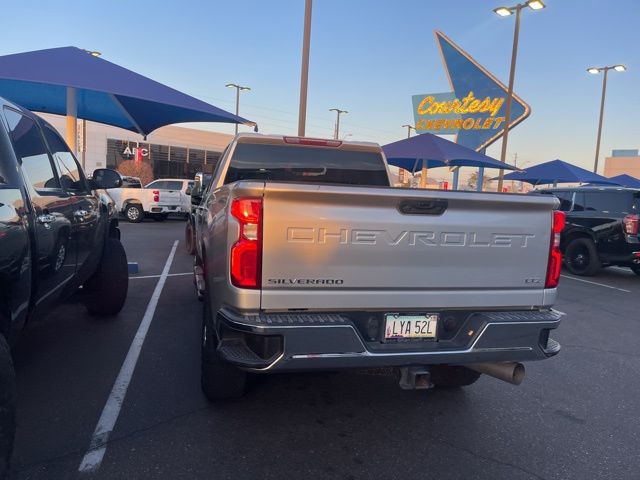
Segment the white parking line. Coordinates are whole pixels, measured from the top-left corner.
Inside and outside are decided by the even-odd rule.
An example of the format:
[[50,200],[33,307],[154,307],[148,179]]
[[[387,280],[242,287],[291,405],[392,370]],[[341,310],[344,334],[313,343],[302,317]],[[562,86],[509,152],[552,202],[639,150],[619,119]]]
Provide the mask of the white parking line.
[[[161,273],[160,275],[156,275],[136,276],[131,276],[130,275],[129,280],[139,279],[143,279],[158,278],[162,276]],[[176,273],[168,274],[165,276],[169,277],[178,276],[193,275],[193,272],[182,272],[180,273]]]
[[632,291],[624,289],[604,284],[596,282],[586,280],[567,275],[561,275],[561,277],[585,283],[599,286],[628,293],[632,293],[630,292]]
[[163,288],[179,242],[176,240],[173,245],[157,284],[149,302],[142,320],[133,340],[120,371],[116,379],[93,434],[88,450],[84,456],[79,467],[79,473],[87,473],[95,471],[99,468],[105,454],[109,437],[116,423],[143,345],[144,341],[152,320]]

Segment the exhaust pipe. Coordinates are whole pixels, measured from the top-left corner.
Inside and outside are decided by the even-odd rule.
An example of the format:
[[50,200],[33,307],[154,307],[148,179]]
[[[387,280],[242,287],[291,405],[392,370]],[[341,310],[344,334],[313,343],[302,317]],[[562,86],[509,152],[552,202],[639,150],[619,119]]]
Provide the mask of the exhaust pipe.
[[515,385],[520,385],[524,379],[525,375],[525,368],[523,364],[514,362],[507,362],[505,363],[481,363],[467,364],[463,366],[477,372],[482,373]]

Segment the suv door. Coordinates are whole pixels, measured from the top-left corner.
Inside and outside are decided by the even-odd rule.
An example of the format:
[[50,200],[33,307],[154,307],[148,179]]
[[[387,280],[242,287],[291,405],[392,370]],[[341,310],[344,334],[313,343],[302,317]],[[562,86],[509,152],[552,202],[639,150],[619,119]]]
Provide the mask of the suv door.
[[35,214],[36,274],[37,288],[35,298],[37,307],[42,308],[59,297],[65,285],[74,278],[77,262],[77,250],[72,239],[72,231],[74,220],[75,200],[64,191],[56,174],[39,127],[33,119],[15,110],[5,107],[4,114],[7,123],[9,135],[15,151]]
[[[101,252],[104,239],[101,235],[102,231],[99,227],[100,221],[100,204],[98,198],[92,193],[77,161],[66,144],[55,130],[48,124],[43,122],[42,130],[49,147],[62,188],[73,202],[72,240],[77,248],[77,266],[79,270],[89,260],[91,252],[95,253],[93,257],[94,263],[99,259],[99,253]],[[86,271],[93,271],[91,267]]]

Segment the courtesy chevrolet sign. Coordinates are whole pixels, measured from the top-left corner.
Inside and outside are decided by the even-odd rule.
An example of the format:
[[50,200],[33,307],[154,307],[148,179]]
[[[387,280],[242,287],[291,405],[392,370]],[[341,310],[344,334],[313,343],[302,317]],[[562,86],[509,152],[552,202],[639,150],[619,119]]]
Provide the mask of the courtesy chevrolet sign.
[[[441,32],[436,31],[435,35],[447,76],[453,92],[421,94],[412,96],[416,133],[455,134],[457,143],[479,151],[500,138],[504,129],[507,89],[502,83]],[[530,115],[530,107],[514,93],[512,101],[510,129]]]
[[[462,129],[468,130],[473,129],[499,129],[506,118],[498,114],[506,98],[496,97],[487,97],[478,100],[471,91],[462,99],[455,98],[448,100],[437,99],[435,95],[424,96],[416,108],[417,114],[423,117],[416,122],[416,130],[428,130],[434,133],[442,133],[453,130],[456,132]],[[462,118],[462,114],[476,114],[479,116]],[[444,115],[455,114],[455,118],[440,118]]]

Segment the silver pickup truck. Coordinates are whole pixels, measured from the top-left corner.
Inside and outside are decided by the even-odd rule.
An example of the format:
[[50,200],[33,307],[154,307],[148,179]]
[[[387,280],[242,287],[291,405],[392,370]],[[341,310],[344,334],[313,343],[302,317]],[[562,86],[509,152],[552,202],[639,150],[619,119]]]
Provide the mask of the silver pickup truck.
[[559,238],[565,219],[554,197],[391,188],[386,160],[378,144],[292,137],[239,134],[222,156],[196,214],[195,286],[204,303],[202,331],[202,387],[209,400],[242,395],[248,373],[394,367],[398,370],[401,388],[470,385],[483,373],[518,385],[524,377],[523,361],[544,359],[557,354],[561,346],[548,335],[559,325],[560,316],[553,308],[561,265]]

